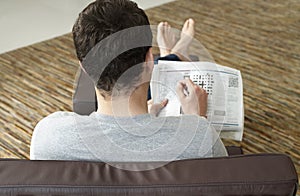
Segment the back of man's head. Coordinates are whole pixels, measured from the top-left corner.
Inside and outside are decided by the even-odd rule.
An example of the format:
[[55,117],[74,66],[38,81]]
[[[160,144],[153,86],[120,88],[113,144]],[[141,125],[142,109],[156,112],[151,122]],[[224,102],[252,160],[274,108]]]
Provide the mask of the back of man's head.
[[[144,62],[148,51],[152,43],[152,35],[149,21],[145,13],[142,9],[138,8],[137,4],[129,0],[97,0],[90,4],[80,13],[78,18],[74,25],[72,30],[74,43],[78,59],[83,62],[93,48],[103,40],[123,30],[133,27],[148,25],[147,30],[137,35],[123,33],[124,36],[117,36],[117,39],[113,39],[109,42],[104,42],[101,48],[105,48],[111,53],[118,51],[120,47],[124,47],[128,41],[126,36],[130,37],[141,36],[146,37],[142,40],[148,40],[141,47],[129,49],[119,54],[106,65],[97,65],[98,67],[90,68],[91,65],[87,65],[83,64],[84,69],[88,69],[92,70],[99,69],[103,69],[94,81],[96,86],[101,92],[102,96],[111,95],[114,85],[121,75],[133,66],[135,66]],[[138,73],[133,76],[131,81],[127,81],[124,85],[130,86],[133,80],[137,80],[143,70],[142,65],[140,68],[136,69]]]

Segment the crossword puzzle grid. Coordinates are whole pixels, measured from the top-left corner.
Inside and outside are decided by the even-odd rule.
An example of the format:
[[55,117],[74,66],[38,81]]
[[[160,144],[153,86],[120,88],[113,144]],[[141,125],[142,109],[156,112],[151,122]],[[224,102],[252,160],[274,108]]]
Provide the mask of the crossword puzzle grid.
[[214,76],[211,74],[208,73],[204,74],[188,74],[184,75],[184,78],[187,79],[191,79],[194,83],[198,85],[204,89],[205,89],[208,95],[212,95],[213,94],[213,90]]

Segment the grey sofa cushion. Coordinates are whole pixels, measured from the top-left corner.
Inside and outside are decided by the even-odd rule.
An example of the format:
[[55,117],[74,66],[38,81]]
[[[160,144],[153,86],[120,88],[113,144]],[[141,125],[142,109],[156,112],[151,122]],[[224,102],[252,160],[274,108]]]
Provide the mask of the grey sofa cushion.
[[88,115],[93,112],[96,111],[97,106],[96,95],[94,87],[94,84],[90,78],[85,72],[80,69],[77,74],[77,78],[75,80],[75,86],[73,98],[73,111],[79,114],[84,115]]

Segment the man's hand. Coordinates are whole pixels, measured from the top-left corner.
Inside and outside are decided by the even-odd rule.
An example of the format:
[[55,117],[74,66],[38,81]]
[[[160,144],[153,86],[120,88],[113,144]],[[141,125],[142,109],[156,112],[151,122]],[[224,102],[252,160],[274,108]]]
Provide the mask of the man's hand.
[[152,99],[147,102],[148,104],[148,111],[149,113],[154,115],[157,116],[160,111],[167,105],[168,101],[168,99],[165,99],[159,103],[155,104],[153,104],[153,100]]
[[186,114],[196,114],[201,116],[206,117],[207,109],[207,96],[208,96],[205,90],[199,86],[195,84],[189,79],[185,79],[178,82],[176,89],[176,92],[182,107],[183,113]]

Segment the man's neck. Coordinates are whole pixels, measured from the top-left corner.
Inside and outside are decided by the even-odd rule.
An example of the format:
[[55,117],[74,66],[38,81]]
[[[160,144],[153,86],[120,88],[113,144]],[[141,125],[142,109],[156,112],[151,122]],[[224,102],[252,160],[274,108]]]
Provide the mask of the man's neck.
[[98,90],[96,90],[97,94],[98,108],[97,112],[101,114],[103,114],[113,116],[134,116],[148,113],[147,98],[147,89],[145,86],[141,86],[138,88],[129,96],[107,97],[105,100]]

